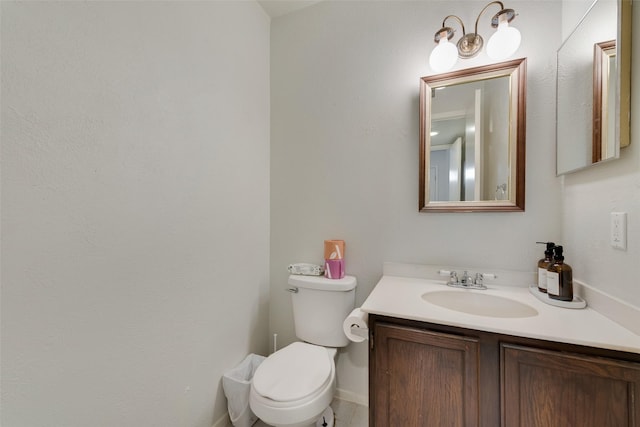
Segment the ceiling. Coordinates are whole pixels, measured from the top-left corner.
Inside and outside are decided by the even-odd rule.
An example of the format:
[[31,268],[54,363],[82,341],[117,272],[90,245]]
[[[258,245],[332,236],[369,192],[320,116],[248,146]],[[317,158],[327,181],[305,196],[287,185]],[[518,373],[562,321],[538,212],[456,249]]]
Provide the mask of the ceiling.
[[431,135],[431,146],[452,144],[459,137],[465,138],[466,118],[464,117],[458,117],[445,120],[433,120],[431,131],[439,133],[436,135]]
[[258,2],[270,17],[273,18],[284,15],[289,13],[312,5],[317,3],[322,0],[258,0]]

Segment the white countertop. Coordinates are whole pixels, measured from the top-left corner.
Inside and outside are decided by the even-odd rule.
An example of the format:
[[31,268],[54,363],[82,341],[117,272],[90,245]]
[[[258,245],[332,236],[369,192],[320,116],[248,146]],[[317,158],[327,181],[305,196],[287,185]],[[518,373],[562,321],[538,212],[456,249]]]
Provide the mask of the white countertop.
[[[446,286],[445,281],[384,275],[361,307],[362,312],[453,326],[510,335],[603,348],[640,354],[640,337],[591,308],[577,309],[561,308],[546,304],[532,295],[527,287],[488,285],[488,290],[475,290],[459,289]],[[449,290],[463,292],[475,292],[509,298],[526,304],[538,311],[538,316],[519,318],[499,318],[469,314],[437,306],[422,299],[422,295],[437,290]]]

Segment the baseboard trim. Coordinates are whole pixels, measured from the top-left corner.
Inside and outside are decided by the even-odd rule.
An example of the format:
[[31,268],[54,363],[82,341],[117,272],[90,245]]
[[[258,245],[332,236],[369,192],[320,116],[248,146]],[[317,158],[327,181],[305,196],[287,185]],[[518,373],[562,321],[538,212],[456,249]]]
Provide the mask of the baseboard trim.
[[231,426],[231,423],[230,418],[228,413],[226,413],[211,426],[213,427],[226,427]]
[[359,394],[353,393],[353,392],[341,389],[336,389],[334,397],[341,400],[350,402],[355,403],[362,406],[368,407],[368,396],[363,396]]
[[[363,406],[368,407],[368,397],[364,396],[348,391],[340,389],[336,389],[335,393],[334,398],[354,403]],[[230,418],[228,413],[226,413],[211,426],[213,427],[226,427],[231,426]]]
[[574,280],[574,285],[576,285],[576,293],[587,301],[588,305],[592,308],[608,318],[634,333],[640,336],[640,322],[637,321],[640,317],[640,308],[631,305],[624,301],[597,289],[578,280]]

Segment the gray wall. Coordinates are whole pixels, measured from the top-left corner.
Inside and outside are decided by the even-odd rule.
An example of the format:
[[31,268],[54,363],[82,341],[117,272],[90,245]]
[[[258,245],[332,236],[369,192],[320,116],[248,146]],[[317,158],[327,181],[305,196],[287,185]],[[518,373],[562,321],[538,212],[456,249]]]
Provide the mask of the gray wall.
[[250,352],[267,352],[269,199],[269,19],[256,2],[2,2],[2,419],[2,426],[209,427],[227,411],[219,377]]
[[[528,58],[527,165],[526,213],[418,214],[418,78],[432,73],[427,66],[434,32],[447,14],[456,13],[470,26],[484,2],[325,2],[271,21],[271,42],[268,18],[255,2],[71,3],[2,2],[2,177],[2,425],[209,426],[226,411],[219,377],[250,352],[267,353],[271,333],[279,333],[279,347],[295,340],[289,295],[286,291],[286,264],[299,261],[322,262],[323,239],[345,238],[348,273],[358,276],[357,305],[362,303],[380,277],[384,261],[464,265],[532,271],[541,251],[533,242],[547,238],[564,242],[576,277],[635,306],[640,306],[637,285],[640,232],[640,139],[635,136],[618,161],[562,178],[555,178],[555,53],[568,24],[561,25],[559,11],[574,2],[511,2],[524,41],[516,56]],[[352,344],[338,356],[338,385],[342,396],[366,402],[367,384],[366,344]],[[608,247],[609,211],[621,210],[629,213],[629,249],[624,253]],[[635,91],[632,98],[633,135],[639,135],[640,103]],[[483,54],[457,66],[468,67],[490,62]],[[640,35],[636,31],[635,56],[640,55]],[[271,112],[271,154],[269,150],[269,108]]]
[[[562,220],[563,241],[569,254],[565,260],[573,267],[574,276],[603,292],[636,307],[640,307],[640,287],[638,286],[640,251],[640,93],[637,82],[640,82],[640,5],[634,2],[633,9],[632,63],[631,130],[631,142],[628,147],[621,149],[619,160],[594,166],[588,169],[564,176],[562,180]],[[624,251],[610,247],[610,212],[627,212],[627,250]]]
[[[419,77],[430,74],[428,57],[434,45],[433,35],[446,15],[455,13],[471,26],[483,4],[476,2],[434,2],[367,2],[325,2],[273,20],[271,31],[272,66],[271,199],[271,271],[270,330],[284,342],[294,340],[290,299],[285,291],[288,262],[322,262],[323,239],[343,238],[346,242],[346,270],[358,278],[357,305],[362,303],[381,276],[383,261],[475,266],[533,271],[542,251],[535,241],[560,238],[560,186],[555,174],[555,51],[560,42],[560,2],[510,2],[520,15],[514,23],[522,33],[522,45],[516,57],[528,57],[526,213],[424,214],[418,213],[418,103]],[[338,386],[344,396],[367,401],[367,350],[365,344],[352,344],[338,355]],[[457,65],[461,68],[489,63],[485,53]],[[491,14],[480,25],[487,29]],[[540,22],[544,22],[545,31],[540,31]]]

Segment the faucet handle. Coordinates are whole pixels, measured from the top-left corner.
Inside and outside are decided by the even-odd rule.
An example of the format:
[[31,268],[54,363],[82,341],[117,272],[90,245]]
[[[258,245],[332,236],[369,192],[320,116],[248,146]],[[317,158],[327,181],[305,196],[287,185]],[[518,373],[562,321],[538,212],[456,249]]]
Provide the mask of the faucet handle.
[[483,281],[485,278],[488,279],[494,279],[498,277],[496,274],[490,273],[476,273],[474,284],[479,285],[483,285]]
[[459,283],[459,280],[456,272],[454,271],[452,271],[450,275],[450,279],[449,283],[451,284],[455,284]]
[[474,281],[474,284],[478,285],[482,285],[483,283],[484,276],[483,273],[476,273]]
[[438,274],[444,276],[449,276],[450,280],[449,280],[448,284],[453,284],[458,283],[458,279],[457,274],[455,271],[443,270],[438,270]]

